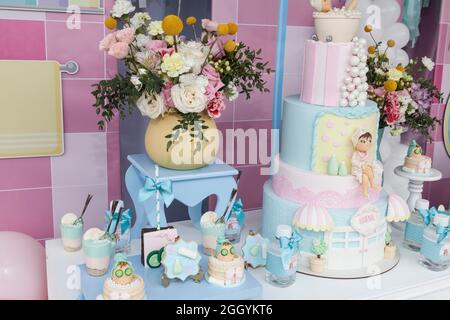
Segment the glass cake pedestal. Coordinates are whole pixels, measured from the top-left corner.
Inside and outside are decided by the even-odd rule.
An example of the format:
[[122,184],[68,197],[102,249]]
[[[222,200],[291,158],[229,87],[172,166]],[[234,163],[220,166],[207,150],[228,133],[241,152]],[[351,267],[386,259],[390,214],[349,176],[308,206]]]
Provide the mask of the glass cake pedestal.
[[[399,166],[394,169],[395,174],[401,177],[409,180],[408,188],[409,194],[407,201],[408,206],[411,212],[414,211],[415,204],[418,199],[422,199],[422,195],[424,182],[432,182],[440,180],[442,177],[442,173],[435,169],[431,169],[429,174],[415,174],[403,171],[401,166]],[[395,223],[394,221],[391,225],[399,231],[403,231],[405,228],[405,222],[401,222]]]

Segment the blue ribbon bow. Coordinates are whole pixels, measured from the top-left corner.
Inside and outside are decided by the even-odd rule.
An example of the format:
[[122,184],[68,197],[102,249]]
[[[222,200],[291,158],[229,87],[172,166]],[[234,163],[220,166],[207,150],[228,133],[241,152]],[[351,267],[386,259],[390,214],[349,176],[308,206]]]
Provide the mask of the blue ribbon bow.
[[450,231],[450,226],[444,227],[438,224],[436,227],[436,232],[439,236],[437,242],[438,244],[444,240],[447,236]]
[[302,238],[298,233],[294,231],[291,236],[290,238],[284,237],[282,237],[278,240],[280,240],[280,247],[283,249],[292,249],[290,250],[298,249],[300,241],[302,240]]
[[[231,212],[235,214],[239,224],[241,226],[243,225],[245,218],[245,214],[243,210],[243,205],[242,200],[243,199],[239,198],[233,204]],[[231,217],[231,214],[230,215]]]
[[146,177],[145,183],[144,187],[140,189],[139,194],[139,201],[142,202],[149,198],[158,191],[163,199],[167,207],[171,204],[174,199],[172,188],[172,181],[170,180],[159,181],[157,182],[154,178]]
[[[126,209],[128,210],[123,211],[119,222],[120,229],[120,233],[123,234],[130,228],[132,219],[131,213],[131,209]],[[108,232],[113,231],[117,222],[118,213],[115,213],[113,217],[113,222],[112,222],[109,230],[107,230]],[[110,221],[111,212],[106,210],[105,215],[106,221]]]
[[428,225],[432,222],[432,220],[434,217],[438,212],[436,209],[437,208],[432,207],[431,209],[423,210],[424,209],[419,209],[419,212],[423,218],[425,225],[429,226]]

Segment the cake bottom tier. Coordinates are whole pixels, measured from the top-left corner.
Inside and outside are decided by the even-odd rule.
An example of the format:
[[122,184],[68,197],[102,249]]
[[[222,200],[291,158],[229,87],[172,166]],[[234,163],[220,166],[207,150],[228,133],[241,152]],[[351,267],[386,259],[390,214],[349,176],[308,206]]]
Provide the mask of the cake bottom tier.
[[[388,204],[388,195],[383,191],[377,201],[368,204],[379,210],[379,217],[375,230],[369,235],[365,236],[358,232],[352,227],[351,222],[354,215],[358,212],[360,208],[348,209],[327,209],[329,214],[333,220],[334,226],[333,230],[329,232],[316,232],[299,229],[298,231],[302,238],[300,246],[299,264],[305,267],[309,267],[309,258],[314,256],[311,249],[314,239],[323,239],[327,245],[328,249],[326,253],[323,257],[326,261],[326,268],[329,270],[355,270],[369,267],[383,260],[384,259],[385,237],[387,226],[385,218]],[[291,225],[295,214],[303,205],[286,200],[281,198],[274,193],[271,186],[271,179],[264,184],[262,219],[262,236],[271,240],[273,239],[278,225],[283,224]]]

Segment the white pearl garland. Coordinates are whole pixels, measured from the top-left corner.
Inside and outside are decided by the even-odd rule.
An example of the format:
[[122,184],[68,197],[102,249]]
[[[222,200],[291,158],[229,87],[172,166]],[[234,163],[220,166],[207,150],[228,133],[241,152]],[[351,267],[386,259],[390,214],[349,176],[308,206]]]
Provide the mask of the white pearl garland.
[[352,39],[352,48],[351,52],[352,56],[350,57],[349,64],[346,69],[347,76],[345,77],[343,85],[340,86],[341,94],[341,98],[339,102],[340,106],[345,107],[349,106],[352,107],[361,106],[365,105],[367,98],[367,91],[368,87],[367,82],[367,76],[368,68],[366,64],[367,58],[365,47],[367,44],[367,40],[356,37]]

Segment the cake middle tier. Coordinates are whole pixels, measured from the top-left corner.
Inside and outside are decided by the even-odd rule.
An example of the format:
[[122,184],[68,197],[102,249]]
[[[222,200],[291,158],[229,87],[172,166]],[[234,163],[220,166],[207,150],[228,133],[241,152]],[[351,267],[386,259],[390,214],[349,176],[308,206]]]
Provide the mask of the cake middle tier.
[[311,203],[315,203],[325,208],[355,208],[363,206],[369,202],[373,202],[378,200],[380,196],[380,191],[370,190],[368,198],[364,196],[361,184],[357,180],[354,176],[350,175],[344,176],[333,176],[311,172],[293,167],[276,158],[275,160],[277,171],[272,178],[272,189],[280,198],[285,199],[298,204]]
[[318,173],[327,173],[328,162],[331,156],[335,155],[338,162],[344,162],[349,173],[351,169],[351,160],[354,149],[352,138],[357,130],[363,129],[372,134],[374,147],[372,149],[374,159],[376,155],[378,135],[379,111],[375,102],[369,100],[365,106],[349,107],[326,107],[305,103],[297,95],[284,98],[281,150],[281,160],[294,167],[305,170],[311,170]]

